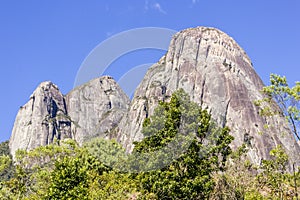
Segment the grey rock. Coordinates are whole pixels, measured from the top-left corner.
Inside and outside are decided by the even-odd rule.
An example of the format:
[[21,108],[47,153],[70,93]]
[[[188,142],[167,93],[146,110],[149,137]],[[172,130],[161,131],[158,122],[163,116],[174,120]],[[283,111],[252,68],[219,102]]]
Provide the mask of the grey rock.
[[126,95],[112,78],[113,77],[105,76],[92,80],[85,84],[74,89],[65,96],[59,90],[57,86],[50,82],[45,82],[41,83],[31,96],[29,102],[20,108],[15,121],[11,137],[9,142],[10,152],[14,156],[17,149],[22,149],[29,150],[52,143],[55,138],[62,140],[66,138],[70,138],[74,139],[80,144],[93,137],[99,137],[110,138],[115,137],[117,130],[117,125],[129,107],[130,101]]
[[15,121],[11,137],[9,141],[9,145],[12,156],[13,154],[14,156],[17,149],[24,149],[29,150],[35,148],[39,146],[43,146],[49,144],[53,142],[54,138],[60,139],[69,138],[71,137],[71,123],[69,118],[67,114],[65,101],[63,96],[56,85],[48,81],[40,84],[30,97],[30,101],[20,108]]
[[[291,161],[300,167],[300,148],[292,134],[283,116],[269,117],[263,117],[258,114],[259,110],[253,102],[264,97],[260,91],[264,85],[255,71],[249,58],[242,48],[230,37],[221,31],[213,28],[199,27],[178,32],[172,39],[168,52],[159,61],[151,67],[138,87],[131,102],[115,81],[109,76],[98,78],[74,89],[65,96],[61,94],[57,86],[50,82],[44,82],[34,91],[28,103],[21,107],[16,118],[9,144],[11,153],[14,155],[17,149],[29,150],[39,146],[52,143],[54,139],[72,138],[81,144],[92,137],[117,138],[129,152],[133,149],[133,141],[140,141],[143,137],[141,130],[144,119],[152,114],[159,101],[168,101],[173,92],[182,87],[190,95],[191,99],[203,107],[209,109],[213,117],[220,126],[227,126],[231,128],[231,133],[235,138],[232,147],[236,148],[245,143],[249,149],[248,156],[253,163],[260,164],[262,159],[268,159],[270,150],[277,145],[282,145],[287,151]],[[273,106],[273,109],[278,110],[278,106]]]
[[74,89],[66,95],[66,101],[68,114],[72,120],[73,124],[71,128],[73,137],[77,142],[81,143],[90,138],[98,136],[105,138],[110,138],[115,137],[117,130],[117,126],[122,117],[126,113],[130,103],[129,99],[112,77],[106,76],[92,80],[85,84]]
[[[251,161],[256,164],[260,164],[261,160],[269,158],[269,151],[277,145],[282,145],[287,151],[290,157],[291,162],[296,162],[299,167],[300,161],[300,147],[292,135],[287,123],[283,117],[276,117],[268,118],[262,117],[258,114],[259,110],[253,102],[263,97],[260,91],[264,85],[262,81],[256,73],[249,58],[242,48],[230,37],[218,29],[203,27],[198,27],[179,32],[172,39],[168,52],[162,57],[158,63],[153,65],[148,71],[136,91],[127,114],[122,120],[120,124],[119,137],[120,142],[126,147],[129,152],[133,149],[132,141],[139,141],[144,137],[141,133],[142,125],[144,119],[153,113],[154,109],[160,100],[168,101],[172,93],[179,88],[183,88],[190,96],[192,100],[209,109],[213,117],[220,126],[227,126],[231,128],[231,133],[235,138],[232,147],[235,148],[246,142],[249,149],[248,155]],[[269,128],[265,128],[265,124],[269,124]],[[279,109],[276,106],[272,109]]]

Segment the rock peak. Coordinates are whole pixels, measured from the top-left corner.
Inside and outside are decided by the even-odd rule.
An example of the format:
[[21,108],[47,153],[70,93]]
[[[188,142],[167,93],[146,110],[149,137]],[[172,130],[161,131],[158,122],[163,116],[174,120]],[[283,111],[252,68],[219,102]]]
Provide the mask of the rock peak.
[[[207,48],[206,50],[207,52],[206,57],[211,56],[219,58],[227,61],[228,62],[232,62],[233,58],[237,56],[240,57],[250,65],[248,66],[252,66],[251,60],[246,53],[238,44],[235,40],[224,32],[216,28],[199,26],[200,27],[186,29],[181,31],[174,35],[172,40],[171,45],[175,43],[177,46],[182,49],[184,48],[184,44],[186,40],[193,40],[195,45],[199,45],[191,48],[199,48],[201,44],[206,44]],[[182,42],[182,45],[175,42],[178,40]]]
[[188,36],[199,37],[197,38],[204,37],[206,38],[204,39],[209,39],[211,37],[219,36],[223,36],[227,37],[232,40],[234,40],[231,37],[224,32],[217,28],[211,27],[197,26],[199,27],[185,29],[175,34],[175,38],[178,35],[184,34]]
[[54,140],[54,138],[60,139],[69,138],[71,137],[70,126],[71,122],[67,115],[66,105],[63,94],[59,90],[57,86],[50,81],[45,81],[40,84],[30,97],[29,101],[25,105],[21,107],[16,118],[13,129],[11,137],[9,142],[10,150],[13,156],[14,156],[16,149],[24,149],[29,150],[34,148],[52,143]]
[[113,79],[113,80],[115,79],[111,76],[109,75],[105,75],[98,78],[101,79]]
[[[27,104],[22,107],[17,116],[9,145],[12,155],[19,148],[28,150],[39,146],[51,143],[54,137],[61,139],[71,137],[81,144],[84,140],[97,136],[105,138],[116,138],[131,152],[134,141],[140,141],[143,137],[141,130],[144,119],[152,115],[159,101],[169,101],[173,92],[181,88],[190,95],[191,100],[208,109],[218,125],[222,127],[227,126],[231,129],[231,133],[235,138],[232,144],[234,148],[246,143],[248,150],[248,157],[254,164],[260,164],[262,159],[269,159],[269,152],[277,145],[281,145],[287,152],[291,161],[295,161],[298,166],[300,165],[300,147],[292,135],[288,125],[283,117],[266,118],[259,115],[259,109],[254,105],[253,101],[264,98],[260,92],[264,85],[262,81],[256,73],[250,59],[242,48],[238,45],[236,41],[225,33],[215,28],[197,27],[184,30],[174,35],[172,39],[167,53],[155,64],[149,70],[135,92],[132,103],[111,76],[105,76],[97,78],[75,88],[65,96],[61,94],[57,86],[50,81],[42,82],[35,91]],[[267,123],[269,128],[265,128]]]
[[37,94],[39,94],[47,92],[49,93],[50,92],[51,94],[51,90],[53,92],[59,91],[59,90],[58,86],[53,83],[50,81],[44,81],[43,83],[42,81],[34,91],[30,97],[30,99],[34,97]]
[[80,86],[75,88],[65,96],[60,92],[58,87],[50,81],[42,82],[35,90],[26,104],[20,108],[15,121],[9,144],[11,153],[14,156],[17,149],[21,149],[30,150],[39,146],[43,146],[52,143],[55,138],[59,139],[71,138],[80,143],[89,138],[99,136],[109,138],[114,134],[114,130],[129,106],[130,100],[117,84],[111,76],[104,76],[92,80]]
[[57,90],[59,90],[58,86],[53,83],[54,82],[48,81],[43,81],[45,82],[40,83],[38,87],[36,88],[39,89],[50,89],[52,87]]
[[[159,101],[168,101],[173,92],[181,88],[185,90],[190,96],[191,100],[210,110],[212,116],[220,126],[227,126],[231,129],[231,133],[235,138],[232,145],[236,147],[246,143],[249,149],[248,155],[251,161],[256,164],[260,164],[261,159],[269,159],[269,151],[279,144],[283,146],[289,153],[291,160],[297,160],[300,166],[300,160],[299,156],[300,148],[293,137],[284,118],[278,117],[267,119],[259,115],[259,111],[253,102],[264,97],[260,92],[264,85],[262,81],[256,73],[253,67],[250,59],[245,52],[236,41],[225,33],[217,29],[204,27],[197,27],[184,30],[174,35],[170,44],[167,54],[149,69],[136,91],[127,115],[121,122],[120,135],[120,141],[127,147],[128,151],[132,150],[132,142],[141,140],[143,136],[141,132],[143,121],[146,117],[151,116]],[[273,128],[265,129],[265,124],[271,124],[278,128]]]
[[74,134],[74,139],[80,143],[87,139],[97,136],[100,136],[106,138],[112,138],[115,134],[115,130],[120,120],[126,112],[130,104],[130,100],[113,78],[110,76],[103,76],[94,79],[74,89],[65,96],[68,113],[75,125],[71,129]]

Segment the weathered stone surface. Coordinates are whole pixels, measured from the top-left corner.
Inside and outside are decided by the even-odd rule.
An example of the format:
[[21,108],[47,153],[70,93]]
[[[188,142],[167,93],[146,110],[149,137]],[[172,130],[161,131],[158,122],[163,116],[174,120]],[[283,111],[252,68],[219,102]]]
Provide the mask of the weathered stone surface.
[[130,103],[129,99],[116,82],[110,76],[106,76],[92,80],[85,84],[74,89],[66,95],[66,99],[68,114],[71,118],[73,123],[71,128],[74,139],[80,143],[87,139],[97,136],[108,138],[114,137],[117,126],[119,122],[128,109]]
[[[260,116],[258,108],[252,102],[263,97],[260,91],[263,87],[263,83],[256,73],[249,58],[243,50],[232,38],[219,30],[213,28],[199,27],[182,31],[173,37],[167,54],[161,58],[159,62],[150,68],[136,91],[131,104],[128,98],[114,80],[108,76],[95,79],[73,90],[65,96],[61,94],[56,86],[50,82],[44,82],[35,90],[27,104],[21,107],[16,119],[9,144],[12,155],[19,148],[29,150],[41,145],[46,145],[52,142],[55,137],[59,139],[72,138],[81,143],[85,140],[94,137],[117,138],[130,152],[133,148],[132,141],[140,141],[143,137],[141,131],[143,120],[152,114],[160,99],[168,101],[172,93],[182,87],[190,96],[192,100],[200,104],[204,108],[208,108],[220,126],[227,126],[231,128],[231,132],[235,139],[232,146],[236,147],[246,143],[249,149],[248,155],[252,162],[258,164],[264,159],[269,158],[269,151],[277,145],[283,145],[290,157],[290,161],[300,165],[300,148],[290,131],[284,117],[265,118]],[[275,105],[273,109],[279,109]]]
[[[123,118],[120,124],[119,139],[123,145],[127,147],[129,152],[132,148],[132,142],[141,140],[143,136],[141,133],[142,123],[146,116],[151,115],[159,100],[168,100],[172,93],[177,89],[182,88],[190,95],[192,100],[209,109],[219,125],[231,127],[231,132],[235,139],[233,143],[233,148],[247,143],[249,150],[248,156],[254,163],[259,164],[262,159],[269,158],[269,151],[277,145],[281,145],[287,150],[292,162],[300,163],[300,148],[293,137],[283,117],[266,118],[262,117],[258,114],[258,108],[253,104],[254,100],[261,99],[263,94],[259,93],[263,86],[263,83],[256,73],[249,58],[240,46],[230,37],[219,30],[212,28],[199,27],[178,32],[173,38],[167,54],[149,69],[136,91],[127,115]],[[266,123],[270,125],[268,129],[264,128]]]
[[93,80],[83,85],[76,88],[65,96],[62,95],[57,86],[50,82],[41,83],[31,96],[29,102],[25,105],[21,107],[16,118],[9,144],[12,155],[15,155],[16,149],[22,149],[29,150],[44,145],[52,143],[55,138],[59,139],[70,138],[74,139],[81,144],[83,141],[92,137],[98,137],[110,138],[115,136],[116,128],[119,122],[129,107],[130,101],[126,95],[112,78],[108,76],[104,76]]
[[55,138],[59,139],[70,138],[71,136],[71,123],[67,115],[66,106],[63,95],[62,95],[57,86],[50,82],[42,82],[38,87],[33,93],[30,97],[30,101],[20,108],[15,121],[12,133],[9,143],[11,153],[14,155],[17,149],[24,149],[29,150],[37,147],[42,145],[46,145],[52,143]]

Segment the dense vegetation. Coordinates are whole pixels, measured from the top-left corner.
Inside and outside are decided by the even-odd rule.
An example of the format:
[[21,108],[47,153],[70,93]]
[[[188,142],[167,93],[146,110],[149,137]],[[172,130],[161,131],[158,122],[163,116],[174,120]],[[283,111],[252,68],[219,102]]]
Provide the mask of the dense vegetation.
[[[297,199],[300,192],[300,174],[298,169],[291,173],[287,173],[286,168],[289,157],[279,145],[269,153],[272,159],[262,161],[262,166],[255,166],[247,160],[247,145],[242,146],[233,152],[229,145],[233,139],[227,127],[221,128],[216,126],[207,110],[190,101],[189,97],[182,89],[172,95],[170,102],[160,102],[153,115],[144,121],[142,133],[146,137],[141,141],[136,143],[132,154],[126,154],[124,149],[114,140],[94,139],[81,146],[72,140],[56,141],[51,145],[40,147],[28,152],[19,149],[16,155],[14,165],[12,165],[12,159],[8,152],[8,142],[1,143],[0,148],[0,199]],[[264,91],[269,97],[256,103],[261,106],[263,101],[268,101],[276,95],[283,95],[279,92],[285,92],[290,96],[288,102],[292,103],[292,107],[287,107],[286,113],[292,128],[296,127],[294,134],[299,134],[297,127],[299,120],[299,101],[300,85],[298,84],[290,90],[277,90],[283,85],[277,81],[284,82],[284,78],[277,77],[276,81]]]
[[9,152],[9,148],[8,141],[7,141],[0,143],[0,181],[4,181],[8,180],[12,177],[14,172],[14,168],[11,156]]

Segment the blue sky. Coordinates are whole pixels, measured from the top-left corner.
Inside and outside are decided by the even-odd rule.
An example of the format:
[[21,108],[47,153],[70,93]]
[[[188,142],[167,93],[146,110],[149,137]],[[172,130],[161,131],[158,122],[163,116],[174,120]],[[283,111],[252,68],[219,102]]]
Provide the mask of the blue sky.
[[[26,103],[34,90],[41,81],[50,80],[59,86],[62,92],[66,93],[72,89],[77,72],[81,64],[89,53],[101,42],[115,34],[134,28],[149,27],[160,27],[178,30],[199,26],[207,26],[219,28],[235,39],[244,49],[251,58],[256,70],[266,84],[270,73],[285,74],[291,83],[300,80],[299,76],[300,72],[299,64],[300,50],[300,0],[253,0],[249,1],[233,0],[180,0],[176,1],[142,0],[90,0],[86,1],[80,0],[53,0],[49,1],[31,0],[22,1],[10,0],[0,0],[0,85],[1,94],[0,103],[0,142],[9,139],[16,114],[20,106]],[[154,63],[163,55],[164,51],[146,50],[123,56],[113,64],[108,72],[117,79],[120,78],[120,71],[145,63]]]

